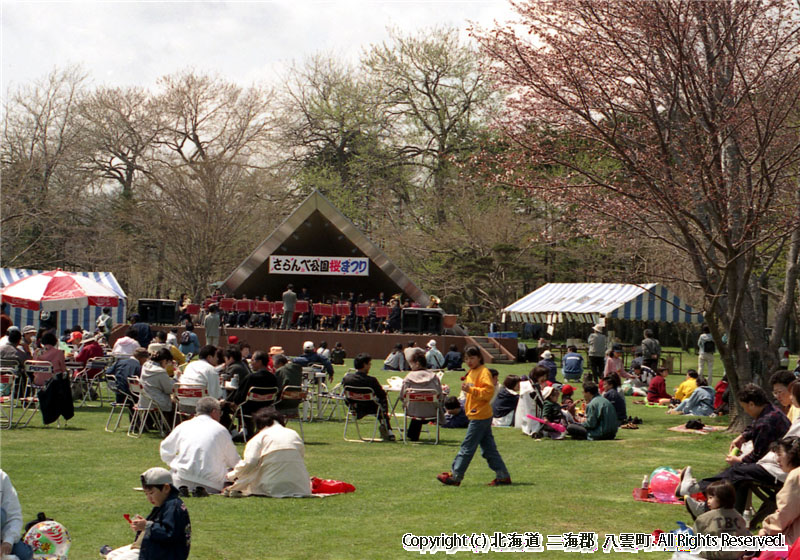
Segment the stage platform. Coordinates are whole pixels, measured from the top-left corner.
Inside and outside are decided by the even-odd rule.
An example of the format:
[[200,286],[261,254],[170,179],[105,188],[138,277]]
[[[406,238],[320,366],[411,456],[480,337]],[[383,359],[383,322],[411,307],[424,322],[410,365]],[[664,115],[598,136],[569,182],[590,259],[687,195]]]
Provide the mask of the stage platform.
[[[439,349],[444,355],[454,343],[461,353],[466,346],[473,344],[481,348],[486,363],[511,363],[515,359],[517,351],[517,339],[490,339],[486,337],[396,333],[373,333],[338,331],[264,329],[255,328],[225,328],[226,336],[234,335],[250,344],[252,351],[267,350],[272,346],[282,346],[289,357],[302,354],[303,341],[312,340],[317,348],[325,340],[331,350],[340,341],[347,354],[347,358],[351,359],[361,352],[365,352],[371,355],[373,359],[382,361],[392,350],[395,344],[402,343],[405,348],[412,339],[418,347],[425,348],[429,340],[434,339]],[[114,330],[111,337],[111,344],[123,335],[128,325],[119,325]],[[201,345],[205,344],[204,328],[196,325],[194,332],[198,335]],[[150,324],[153,330],[170,330],[175,325],[164,325]],[[227,339],[219,341],[221,346],[227,346]],[[179,328],[180,333],[184,328]]]

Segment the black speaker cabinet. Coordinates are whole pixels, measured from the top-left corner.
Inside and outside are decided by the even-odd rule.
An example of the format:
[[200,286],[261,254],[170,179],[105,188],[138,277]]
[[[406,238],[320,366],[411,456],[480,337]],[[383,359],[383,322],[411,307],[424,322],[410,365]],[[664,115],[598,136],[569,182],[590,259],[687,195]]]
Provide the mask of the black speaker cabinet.
[[427,308],[406,308],[402,310],[401,319],[401,329],[403,333],[418,334],[442,334],[443,310],[436,308],[431,309]]
[[138,312],[142,321],[147,323],[174,324],[177,317],[177,302],[173,300],[147,299],[140,299],[138,302]]

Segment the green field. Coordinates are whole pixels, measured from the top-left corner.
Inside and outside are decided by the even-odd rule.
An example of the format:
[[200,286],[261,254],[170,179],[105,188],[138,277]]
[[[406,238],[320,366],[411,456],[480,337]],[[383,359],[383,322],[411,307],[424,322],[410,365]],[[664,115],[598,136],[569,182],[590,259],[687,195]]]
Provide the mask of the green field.
[[[518,429],[494,428],[498,446],[511,474],[514,486],[494,488],[485,486],[494,476],[477,454],[461,487],[445,487],[434,479],[437,473],[448,470],[465,430],[443,430],[441,445],[343,442],[343,421],[305,423],[306,463],[312,476],[342,480],[355,484],[356,493],[322,499],[221,498],[187,499],[193,527],[192,559],[325,558],[409,558],[416,554],[402,549],[403,534],[480,533],[537,531],[544,535],[591,531],[603,534],[674,529],[676,520],[691,520],[683,507],[634,502],[631,492],[655,467],[694,465],[696,475],[709,475],[721,470],[731,436],[722,432],[701,436],[665,431],[686,420],[664,414],[664,410],[633,405],[628,397],[628,413],[645,419],[640,430],[621,430],[613,442],[538,441],[525,437]],[[141,471],[160,465],[157,436],[130,439],[123,432],[105,433],[103,429],[109,408],[81,408],[66,429],[42,428],[37,417],[28,428],[3,431],[0,460],[19,492],[26,521],[42,511],[67,526],[73,540],[71,559],[97,559],[100,545],[120,546],[131,542],[133,534],[122,517],[125,513],[146,515],[151,509],[142,493],[134,491]],[[510,373],[527,373],[531,364],[499,366],[501,378]],[[447,372],[443,382],[458,387],[460,372]],[[564,553],[544,550],[533,557],[557,557]],[[672,389],[683,377],[676,375],[667,380]],[[650,558],[667,558],[670,554],[648,554]],[[708,422],[724,426],[725,421],[711,418]],[[345,368],[337,368],[337,381]],[[385,378],[384,372],[371,372]]]

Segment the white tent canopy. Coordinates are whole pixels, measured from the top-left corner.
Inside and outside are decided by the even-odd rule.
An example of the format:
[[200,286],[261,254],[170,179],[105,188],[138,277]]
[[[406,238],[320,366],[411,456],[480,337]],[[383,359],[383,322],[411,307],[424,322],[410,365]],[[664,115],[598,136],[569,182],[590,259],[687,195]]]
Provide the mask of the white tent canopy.
[[503,312],[509,314],[512,321],[551,324],[563,322],[573,322],[596,323],[602,318],[665,322],[704,323],[703,314],[695,311],[662,285],[654,283],[642,284],[582,283],[548,283],[505,308]]

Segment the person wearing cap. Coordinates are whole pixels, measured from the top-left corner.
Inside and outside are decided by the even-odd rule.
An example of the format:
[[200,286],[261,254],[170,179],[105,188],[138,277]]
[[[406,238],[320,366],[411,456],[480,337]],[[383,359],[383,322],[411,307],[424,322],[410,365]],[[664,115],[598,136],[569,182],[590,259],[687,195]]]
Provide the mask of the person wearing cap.
[[588,348],[589,365],[591,370],[591,374],[594,382],[598,382],[603,375],[604,365],[607,343],[607,337],[602,333],[603,327],[600,325],[594,325],[593,332],[589,335],[588,340],[589,350]]
[[20,347],[26,355],[26,359],[28,360],[32,359],[33,353],[34,338],[36,334],[36,329],[33,325],[28,325],[22,328],[22,339],[20,343]]
[[211,304],[208,309],[208,313],[203,320],[203,324],[205,331],[206,345],[218,346],[222,328],[222,321],[216,304]]
[[239,340],[238,336],[234,335],[231,335],[227,337],[227,342],[228,346],[238,345],[239,344]]
[[541,359],[537,365],[544,367],[548,369],[548,380],[552,383],[556,382],[557,378],[557,366],[554,360],[554,356],[549,350],[545,350],[541,355]]
[[179,424],[160,444],[160,455],[163,462],[169,465],[174,484],[185,497],[190,491],[196,496],[203,496],[209,493],[220,493],[224,486],[225,474],[239,462],[239,455],[234,445],[229,432],[220,423],[222,413],[219,401],[212,397],[203,397],[196,402],[196,416]]
[[20,560],[30,560],[33,556],[33,552],[30,546],[21,541],[23,525],[23,519],[21,505],[16,491],[6,471],[0,470],[0,508],[2,521],[0,521],[0,557],[5,557],[13,554]]
[[[104,356],[104,351],[98,342],[96,335],[91,335],[87,337],[83,336],[83,344],[79,352],[74,357],[74,361],[80,363],[85,367],[90,359]],[[87,371],[87,377],[91,379],[101,372],[103,368],[92,368]]]
[[435,340],[431,339],[427,344],[427,351],[425,355],[427,362],[427,367],[431,369],[442,369],[444,366],[444,357],[441,352],[437,349]]
[[70,345],[79,346],[83,343],[83,334],[82,330],[73,330],[68,338],[67,337],[66,343]]
[[175,486],[169,471],[160,467],[154,467],[144,472],[140,477],[143,490],[148,500],[154,507],[146,518],[137,515],[130,518],[130,527],[136,534],[134,544],[113,550],[106,556],[106,560],[185,560],[189,557],[191,536],[191,525],[188,511]]
[[273,361],[275,356],[284,354],[284,349],[280,346],[271,346],[268,353],[269,359],[267,368],[270,372],[275,373],[277,369]]
[[334,376],[334,370],[332,365],[328,359],[322,356],[315,351],[315,346],[313,341],[305,341],[303,345],[303,354],[291,360],[302,367],[307,367],[314,363],[318,363],[322,365],[325,371],[328,375],[329,380],[332,381]]
[[216,357],[217,347],[210,345],[205,345],[199,350],[198,359],[191,362],[186,366],[179,380],[180,384],[197,385],[205,387],[209,396],[218,399],[222,398],[223,392],[220,382],[219,373],[216,368],[218,364]]
[[180,334],[179,341],[179,350],[185,355],[191,354],[194,355],[199,351],[200,346],[199,339],[196,333],[194,333],[194,326],[190,320],[185,325],[185,330]]

